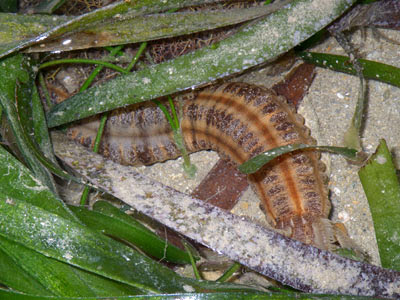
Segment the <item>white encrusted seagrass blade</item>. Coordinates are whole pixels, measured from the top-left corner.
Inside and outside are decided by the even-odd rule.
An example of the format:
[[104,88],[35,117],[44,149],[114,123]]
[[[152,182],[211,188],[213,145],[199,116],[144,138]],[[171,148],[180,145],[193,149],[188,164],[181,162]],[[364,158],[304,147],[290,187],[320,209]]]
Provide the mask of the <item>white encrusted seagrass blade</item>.
[[293,287],[307,292],[343,294],[382,297],[400,297],[400,273],[344,258],[290,239],[235,215],[179,192],[158,182],[152,180],[136,172],[132,167],[120,165],[104,158],[69,140],[63,134],[53,133],[53,138],[56,155],[92,183],[128,204],[137,210],[167,226],[256,271]]

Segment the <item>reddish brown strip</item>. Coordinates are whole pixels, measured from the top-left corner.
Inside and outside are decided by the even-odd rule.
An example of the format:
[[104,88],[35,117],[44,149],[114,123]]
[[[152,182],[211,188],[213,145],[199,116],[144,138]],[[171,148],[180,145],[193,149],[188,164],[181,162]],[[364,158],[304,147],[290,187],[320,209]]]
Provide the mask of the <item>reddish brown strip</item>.
[[211,204],[230,211],[235,205],[243,193],[248,187],[247,176],[238,171],[236,166],[227,160],[219,159],[212,169],[197,187],[191,195],[196,198],[200,199]]
[[315,74],[315,66],[307,63],[303,63],[297,67],[292,70],[285,80],[281,83],[274,86],[273,89],[277,94],[285,97],[289,103],[293,104],[297,108],[304,96],[308,90],[314,78]]

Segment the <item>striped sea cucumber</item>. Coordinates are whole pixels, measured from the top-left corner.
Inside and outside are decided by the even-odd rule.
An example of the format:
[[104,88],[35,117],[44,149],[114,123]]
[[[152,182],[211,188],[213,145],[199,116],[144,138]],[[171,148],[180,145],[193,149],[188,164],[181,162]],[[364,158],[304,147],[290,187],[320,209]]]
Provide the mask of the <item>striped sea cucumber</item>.
[[[314,144],[314,139],[310,135],[310,131],[304,124],[304,119],[282,98],[269,89],[244,83],[227,83],[216,87],[208,88],[184,101],[180,123],[185,145],[189,152],[210,149],[217,151],[219,155],[232,161],[236,164],[240,164],[260,153],[279,146],[295,143]],[[249,181],[259,197],[268,222],[274,227],[290,237],[323,249],[332,250],[335,246],[337,227],[328,218],[331,206],[329,201],[323,164],[317,151],[311,150],[302,150],[281,156],[265,166],[259,171],[249,177]],[[180,156],[180,152],[174,141],[172,130],[162,111],[150,102],[115,110],[109,118],[104,134],[100,152],[114,161],[127,165],[151,164]],[[91,118],[70,129],[69,136],[87,146],[93,145],[98,125],[97,118]]]

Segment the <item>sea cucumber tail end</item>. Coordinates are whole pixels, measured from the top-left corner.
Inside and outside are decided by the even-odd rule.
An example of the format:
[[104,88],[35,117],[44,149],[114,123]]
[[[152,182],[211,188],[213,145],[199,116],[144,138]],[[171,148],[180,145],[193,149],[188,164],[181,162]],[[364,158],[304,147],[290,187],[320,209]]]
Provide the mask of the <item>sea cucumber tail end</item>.
[[357,250],[357,246],[351,240],[343,224],[339,223],[334,223],[328,219],[318,216],[305,216],[297,215],[287,219],[278,221],[276,228],[288,233],[289,237],[324,250],[333,251],[339,248],[348,248]]

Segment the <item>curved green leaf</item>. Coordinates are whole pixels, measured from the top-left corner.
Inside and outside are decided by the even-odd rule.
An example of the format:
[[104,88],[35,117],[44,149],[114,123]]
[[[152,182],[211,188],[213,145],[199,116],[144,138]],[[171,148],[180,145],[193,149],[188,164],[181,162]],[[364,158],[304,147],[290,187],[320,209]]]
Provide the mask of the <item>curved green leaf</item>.
[[234,35],[210,47],[203,48],[192,53],[182,56],[170,61],[148,67],[130,75],[121,76],[102,85],[91,88],[70,98],[54,107],[48,114],[48,127],[53,127],[129,104],[136,103],[200,85],[234,73],[237,73],[273,58],[287,51],[319,30],[337,17],[355,1],[343,0],[295,0],[291,4],[251,25],[244,28]]
[[66,59],[54,60],[44,63],[38,67],[40,68],[38,69],[43,69],[48,67],[57,65],[62,64],[74,64],[72,63],[79,64],[89,64],[101,66],[109,68],[119,72],[123,74],[128,74],[129,72],[123,68],[117,65],[108,62],[104,62],[100,60],[89,59],[73,58],[71,59]]
[[311,145],[301,144],[290,144],[283,146],[277,147],[260,154],[252,158],[239,166],[238,168],[242,173],[249,174],[257,172],[261,168],[266,164],[277,157],[281,155],[295,151],[301,149],[315,149],[324,151],[328,151],[334,153],[342,155],[348,159],[353,160],[357,160],[357,150],[349,148],[342,147],[324,146]]
[[31,147],[32,144],[28,136],[25,131],[15,105],[15,99],[6,97],[0,90],[0,103],[7,118],[9,124],[12,129],[15,138],[19,149],[25,161],[29,167],[35,174],[39,180],[50,188],[54,192],[56,191],[56,187],[50,172],[41,164]]

